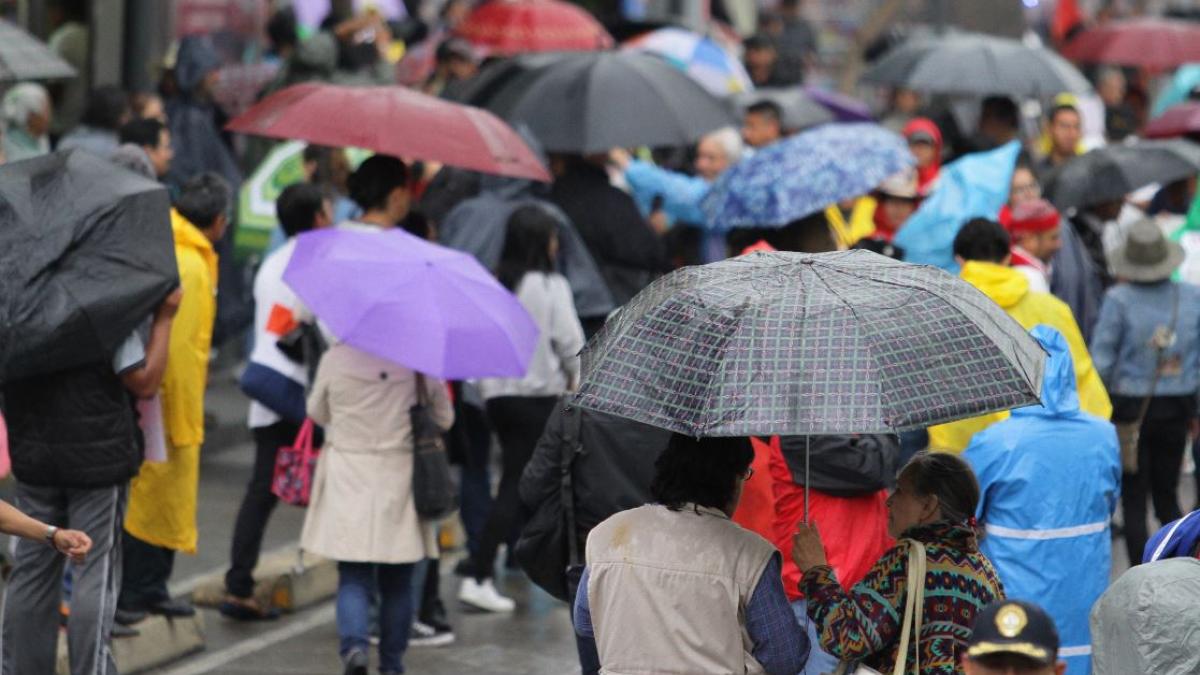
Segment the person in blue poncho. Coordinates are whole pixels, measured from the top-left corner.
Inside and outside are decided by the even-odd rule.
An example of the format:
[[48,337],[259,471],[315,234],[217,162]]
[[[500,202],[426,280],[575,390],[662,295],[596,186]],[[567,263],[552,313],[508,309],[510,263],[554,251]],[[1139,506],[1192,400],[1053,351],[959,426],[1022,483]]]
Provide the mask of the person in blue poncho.
[[1087,675],[1090,671],[1089,611],[1108,585],[1111,567],[1110,517],[1119,498],[1121,471],[1116,430],[1109,422],[1080,410],[1071,355],[1065,338],[1055,329],[1039,324],[1030,332],[1049,353],[1042,388],[1043,405],[1013,410],[1011,417],[975,435],[963,456],[974,467],[982,491],[977,517],[987,535],[980,547],[993,563],[1010,598],[1039,602],[1054,619],[1063,636],[1060,657],[1067,661],[1071,675]]

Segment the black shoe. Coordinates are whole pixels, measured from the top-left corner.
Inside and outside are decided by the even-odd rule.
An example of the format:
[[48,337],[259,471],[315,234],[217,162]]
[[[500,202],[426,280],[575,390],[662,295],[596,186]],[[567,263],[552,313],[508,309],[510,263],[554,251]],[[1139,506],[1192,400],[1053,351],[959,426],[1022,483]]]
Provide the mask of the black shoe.
[[144,611],[116,609],[114,620],[117,625],[124,626],[131,626],[139,623],[147,618],[148,613]]
[[433,629],[439,633],[453,633],[453,627],[445,621],[445,615],[438,616],[437,614],[427,617],[419,618],[418,622]]
[[369,659],[366,653],[358,648],[347,653],[344,658],[345,665],[343,675],[368,675]]
[[113,639],[117,639],[137,637],[141,634],[140,631],[129,626],[118,623],[114,623],[110,636]]
[[454,567],[453,571],[455,575],[462,577],[475,576],[474,570],[472,566],[470,557],[468,556],[459,560]]
[[194,606],[189,602],[185,600],[174,600],[174,599],[157,603],[149,607],[148,611],[152,614],[160,615],[172,618],[186,618],[194,616],[196,613]]

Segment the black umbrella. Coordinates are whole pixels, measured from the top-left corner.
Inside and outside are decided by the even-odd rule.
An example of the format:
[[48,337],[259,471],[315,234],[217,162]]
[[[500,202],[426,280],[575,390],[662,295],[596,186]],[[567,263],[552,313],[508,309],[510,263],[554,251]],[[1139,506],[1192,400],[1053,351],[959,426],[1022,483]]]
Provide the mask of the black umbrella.
[[509,86],[516,89],[516,95],[499,93],[483,105],[515,125],[525,124],[548,152],[585,154],[606,152],[613,147],[656,146],[679,146],[691,144],[705,134],[732,123],[734,119],[725,104],[681,71],[656,56],[635,52],[592,52],[566,56],[543,68],[535,68],[528,73],[514,77]]
[[836,117],[829,109],[817,101],[801,87],[784,88],[762,88],[736,95],[733,100],[739,116],[744,116],[746,109],[759,102],[768,101],[776,104],[782,111],[782,125],[785,130],[792,132],[833,121]]
[[17,26],[7,21],[0,20],[0,82],[8,83],[29,80],[43,80],[71,78],[76,76],[75,70],[64,60],[44,44]]
[[913,38],[886,53],[861,77],[864,82],[902,87],[926,92],[983,96],[998,95],[1047,98],[1063,92],[1084,93],[1092,90],[1089,82],[1073,65],[1049,49],[1028,46],[1017,40],[975,33],[952,33],[944,36]]
[[483,67],[476,77],[472,78],[461,88],[447,95],[451,99],[461,103],[485,108],[502,117],[508,113],[532,83],[544,70],[561,61],[580,56],[581,52],[550,52],[520,55],[495,61]]
[[1112,145],[1090,151],[1069,161],[1047,180],[1046,191],[1057,208],[1084,207],[1124,198],[1128,194],[1153,183],[1168,183],[1200,173],[1200,145],[1181,139],[1144,141],[1129,145]]
[[168,293],[179,284],[169,212],[169,198],[164,187],[83,151],[66,151],[0,166],[0,341],[0,381],[59,370],[110,357],[122,340],[143,322]]

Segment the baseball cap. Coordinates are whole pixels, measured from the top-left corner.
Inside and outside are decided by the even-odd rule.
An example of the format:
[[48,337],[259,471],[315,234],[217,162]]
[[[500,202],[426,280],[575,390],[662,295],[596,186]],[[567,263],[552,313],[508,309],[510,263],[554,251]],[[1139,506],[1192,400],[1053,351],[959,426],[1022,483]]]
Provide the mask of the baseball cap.
[[973,633],[968,642],[967,653],[970,658],[977,658],[1000,654],[1013,654],[1026,657],[1043,665],[1053,665],[1056,661],[1060,642],[1058,632],[1052,619],[1039,606],[1023,601],[1004,600],[987,606],[977,616]]

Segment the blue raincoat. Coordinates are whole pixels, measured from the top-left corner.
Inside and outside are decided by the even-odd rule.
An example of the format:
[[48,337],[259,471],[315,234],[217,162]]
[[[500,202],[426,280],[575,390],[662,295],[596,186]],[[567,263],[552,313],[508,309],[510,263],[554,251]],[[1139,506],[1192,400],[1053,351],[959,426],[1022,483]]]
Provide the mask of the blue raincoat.
[[1065,338],[1054,329],[1040,324],[1030,332],[1049,353],[1042,390],[1043,405],[1013,410],[1011,417],[977,434],[962,456],[972,464],[980,483],[981,499],[977,516],[987,533],[980,546],[995,566],[1009,598],[1033,601],[1045,608],[1057,624],[1061,638],[1060,657],[1068,662],[1068,675],[1090,674],[1089,611],[1109,584],[1111,564],[1109,520],[1119,496],[1121,469],[1115,428],[1105,420],[1080,411],[1072,362]]

